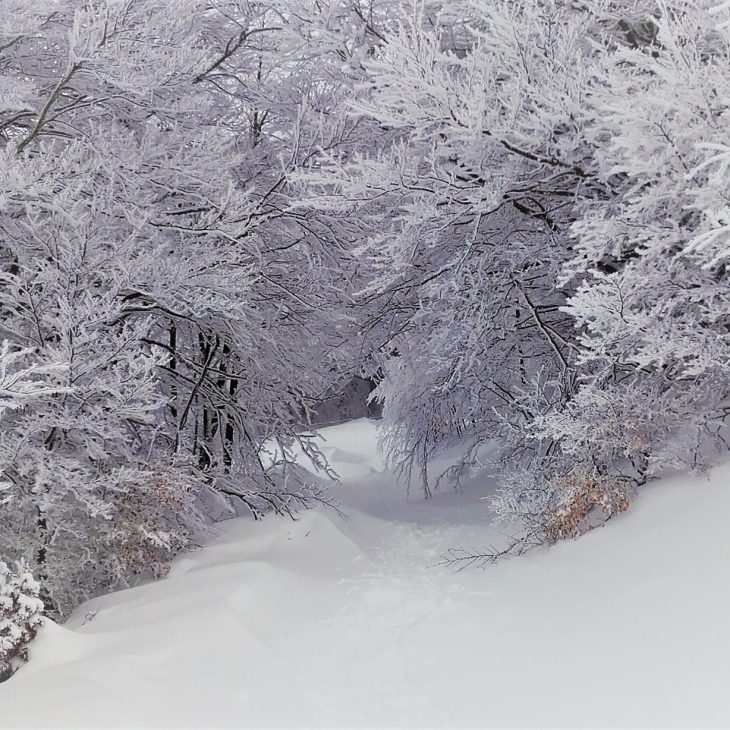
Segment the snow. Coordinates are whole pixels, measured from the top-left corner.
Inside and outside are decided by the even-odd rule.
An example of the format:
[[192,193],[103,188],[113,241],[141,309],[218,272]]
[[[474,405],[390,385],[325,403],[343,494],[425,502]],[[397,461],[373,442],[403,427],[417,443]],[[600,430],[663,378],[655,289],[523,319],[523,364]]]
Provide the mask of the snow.
[[481,570],[455,571],[434,565],[449,547],[479,547],[497,539],[483,495],[493,487],[487,480],[471,480],[460,494],[444,491],[428,502],[406,492],[378,458],[374,423],[364,419],[324,430],[324,449],[344,478],[336,490],[348,519],[324,508],[305,512],[295,522],[279,518],[229,520],[212,545],[176,560],[168,578],[87,602],[64,627],[47,621],[32,649],[31,662],[0,688],[0,727],[289,727],[725,726],[729,725],[730,545],[726,525],[730,507],[730,466],[718,468],[709,476],[673,477],[647,487],[629,512],[586,536]]

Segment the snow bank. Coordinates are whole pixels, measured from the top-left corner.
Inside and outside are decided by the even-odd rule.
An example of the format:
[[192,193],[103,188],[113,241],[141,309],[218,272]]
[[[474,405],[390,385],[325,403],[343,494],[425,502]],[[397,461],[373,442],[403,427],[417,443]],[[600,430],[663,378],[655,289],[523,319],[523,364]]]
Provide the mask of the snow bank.
[[349,520],[329,511],[308,511],[297,521],[236,519],[224,524],[219,539],[206,549],[177,559],[168,579],[90,601],[63,627],[47,623],[33,649],[31,662],[0,688],[0,727],[283,727],[664,726],[729,726],[727,646],[730,642],[730,544],[726,525],[730,507],[730,466],[716,470],[711,477],[674,478],[647,487],[632,511],[585,537],[483,570],[456,572],[433,566],[447,547],[478,547],[496,538],[484,525],[490,516],[481,498],[491,485],[472,481],[461,495],[445,493],[428,503],[407,496],[376,455],[374,424],[361,420],[326,430],[325,449],[344,478],[339,493]]

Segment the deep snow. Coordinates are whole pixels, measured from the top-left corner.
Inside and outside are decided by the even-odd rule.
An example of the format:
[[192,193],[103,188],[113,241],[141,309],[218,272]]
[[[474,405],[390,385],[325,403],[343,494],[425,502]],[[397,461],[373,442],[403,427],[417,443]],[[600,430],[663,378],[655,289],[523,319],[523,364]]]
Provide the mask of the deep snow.
[[364,420],[325,429],[325,450],[344,479],[336,489],[349,520],[329,510],[309,510],[295,522],[279,518],[230,520],[212,546],[176,560],[168,579],[90,601],[63,627],[48,622],[33,647],[31,662],[0,688],[0,727],[286,727],[665,726],[730,726],[730,535],[730,466],[715,470],[711,477],[670,478],[646,488],[631,511],[584,537],[487,568],[459,572],[434,566],[446,549],[457,546],[478,547],[491,541],[487,503],[479,499],[491,486],[474,479],[460,495],[447,492],[426,503],[416,495],[407,500],[404,489],[383,467],[376,453],[374,424]]

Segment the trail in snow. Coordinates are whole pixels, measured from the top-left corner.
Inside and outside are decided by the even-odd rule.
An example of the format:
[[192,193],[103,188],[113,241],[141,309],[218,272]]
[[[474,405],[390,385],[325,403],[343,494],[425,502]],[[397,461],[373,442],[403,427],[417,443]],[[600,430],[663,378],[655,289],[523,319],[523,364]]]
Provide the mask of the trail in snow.
[[586,537],[485,569],[456,573],[433,565],[454,545],[479,546],[490,542],[485,494],[491,485],[474,479],[461,494],[445,493],[425,504],[416,494],[410,500],[377,458],[373,423],[359,421],[325,430],[325,449],[344,478],[337,490],[349,520],[323,509],[306,512],[295,522],[279,519],[228,521],[213,545],[177,560],[167,579],[97,599],[83,606],[66,626],[47,625],[34,648],[31,662],[0,689],[0,727],[283,727],[666,726],[724,726],[730,724],[728,649],[730,642],[730,545],[726,525],[730,507],[729,468],[717,470],[711,478],[670,479],[649,488],[630,512]]

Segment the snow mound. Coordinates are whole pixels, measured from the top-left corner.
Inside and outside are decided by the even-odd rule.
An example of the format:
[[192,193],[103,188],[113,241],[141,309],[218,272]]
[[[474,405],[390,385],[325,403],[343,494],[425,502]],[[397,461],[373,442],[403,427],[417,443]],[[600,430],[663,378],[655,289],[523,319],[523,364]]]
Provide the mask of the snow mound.
[[305,512],[298,519],[232,520],[223,524],[219,538],[210,547],[177,559],[167,579],[89,601],[63,627],[47,622],[33,648],[31,662],[0,688],[0,727],[458,727],[727,726],[730,722],[726,649],[730,641],[730,546],[726,523],[730,508],[730,467],[719,468],[708,477],[671,478],[647,487],[632,510],[585,537],[479,571],[454,572],[434,565],[449,546],[479,547],[499,538],[487,525],[489,514],[482,497],[492,485],[474,481],[460,494],[443,493],[428,504],[406,491],[378,460],[374,424],[362,421],[324,430],[337,469],[355,465],[360,473],[337,486],[348,520],[324,509]]

